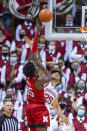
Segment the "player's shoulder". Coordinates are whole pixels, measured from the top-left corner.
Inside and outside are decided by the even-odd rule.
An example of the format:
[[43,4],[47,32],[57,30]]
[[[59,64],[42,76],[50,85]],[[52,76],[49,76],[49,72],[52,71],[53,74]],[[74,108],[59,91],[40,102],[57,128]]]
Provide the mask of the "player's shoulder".
[[45,89],[46,88],[47,88],[51,87],[51,82],[50,81],[44,84]]
[[32,79],[34,82],[41,79],[42,78],[38,75],[34,76]]
[[3,123],[3,122],[6,118],[4,114],[1,114],[0,117],[0,124]]
[[0,119],[6,118],[5,117],[5,115],[4,114],[0,114]]

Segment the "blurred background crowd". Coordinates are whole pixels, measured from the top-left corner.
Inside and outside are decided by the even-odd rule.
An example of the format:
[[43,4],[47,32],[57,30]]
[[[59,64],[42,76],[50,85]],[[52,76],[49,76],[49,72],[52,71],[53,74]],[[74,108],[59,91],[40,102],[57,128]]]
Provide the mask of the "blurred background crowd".
[[[67,117],[72,124],[74,129],[71,128],[67,130],[71,131],[75,129],[77,131],[87,131],[87,108],[86,110],[87,102],[87,42],[67,40],[61,40],[53,41],[55,40],[50,41],[45,38],[45,23],[41,22],[42,28],[39,34],[39,38],[38,43],[39,43],[38,50],[38,54],[43,65],[50,71],[52,75],[55,79],[44,85],[44,88],[46,100],[46,105],[49,111],[50,115],[51,126],[48,129],[48,131],[63,131],[62,126],[63,124],[56,113],[51,104],[53,100],[58,96],[58,101],[63,114]],[[32,42],[35,36],[36,31],[37,27],[36,22],[37,17],[33,17],[33,12],[31,11],[31,7],[35,6],[35,1],[31,0],[16,0],[12,4],[12,0],[2,0],[0,3],[0,115],[3,111],[3,106],[4,100],[12,100],[14,105],[14,109],[13,114],[17,119],[19,124],[19,131],[28,131],[27,122],[26,111],[27,99],[27,95],[26,78],[23,73],[23,69],[24,65],[29,59],[29,54],[32,48]],[[81,26],[81,17],[82,5],[87,6],[87,0],[54,0],[54,7],[56,10],[56,17],[53,18],[53,28],[54,32],[67,32],[69,33],[78,32],[81,30],[77,27]],[[65,5],[66,8],[66,2],[70,8],[72,2],[74,1],[74,5],[72,9],[65,15],[60,14],[60,17],[57,13],[62,10]],[[36,4],[37,8],[35,12],[38,11],[38,6],[40,10],[44,8],[48,8],[48,0],[39,0],[39,6]],[[23,36],[27,36],[30,40],[30,41],[25,40]],[[40,75],[44,76],[43,72],[39,71],[38,71]],[[14,7],[17,11],[15,14]],[[57,28],[62,26],[65,28]],[[20,11],[21,15],[17,14]],[[56,25],[54,24],[56,19]],[[12,7],[14,9],[11,11]],[[75,28],[70,28],[74,26]],[[15,18],[14,13],[16,16]],[[8,6],[11,5],[11,7]],[[10,1],[10,5],[9,2]]]

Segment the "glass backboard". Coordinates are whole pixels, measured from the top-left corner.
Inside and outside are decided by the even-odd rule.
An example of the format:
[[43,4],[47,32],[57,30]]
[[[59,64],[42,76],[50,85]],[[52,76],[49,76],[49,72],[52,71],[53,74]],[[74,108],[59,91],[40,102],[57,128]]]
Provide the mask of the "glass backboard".
[[[84,41],[86,40],[83,34],[80,30],[81,25],[83,27],[87,26],[87,0],[83,1],[85,0],[48,0],[48,8],[52,11],[53,15],[53,19],[48,23],[46,23],[45,31],[45,35],[46,39],[51,40],[71,40]],[[84,34],[87,35],[86,31]]]

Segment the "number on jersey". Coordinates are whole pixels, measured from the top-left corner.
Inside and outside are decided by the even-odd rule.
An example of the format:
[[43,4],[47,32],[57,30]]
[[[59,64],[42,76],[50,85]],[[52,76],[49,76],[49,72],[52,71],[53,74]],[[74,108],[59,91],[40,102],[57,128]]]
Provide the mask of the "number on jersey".
[[27,95],[33,97],[34,97],[34,94],[32,88],[28,87],[27,88]]
[[45,97],[48,104],[51,104],[53,100],[53,98],[47,94],[45,94]]

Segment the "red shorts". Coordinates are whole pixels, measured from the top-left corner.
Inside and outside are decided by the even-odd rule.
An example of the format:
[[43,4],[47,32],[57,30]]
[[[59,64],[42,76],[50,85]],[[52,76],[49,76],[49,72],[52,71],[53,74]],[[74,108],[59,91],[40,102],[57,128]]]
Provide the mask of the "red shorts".
[[28,127],[33,128],[44,128],[50,126],[50,123],[49,114],[48,110],[44,104],[28,104],[27,106],[27,110],[26,111],[27,117]]

